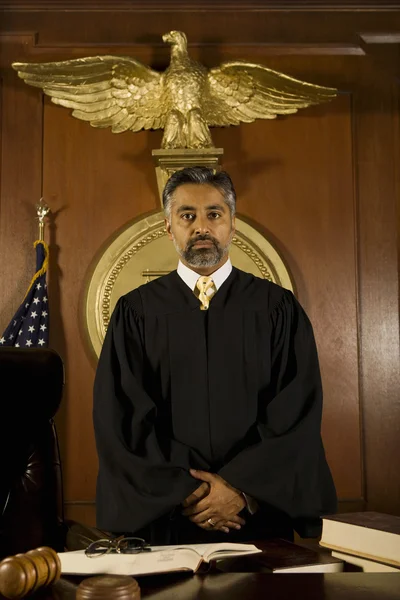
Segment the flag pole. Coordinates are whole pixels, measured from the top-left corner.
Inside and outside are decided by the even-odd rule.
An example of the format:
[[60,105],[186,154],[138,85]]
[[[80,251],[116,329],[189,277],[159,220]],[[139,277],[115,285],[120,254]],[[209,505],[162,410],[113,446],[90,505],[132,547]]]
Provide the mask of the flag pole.
[[44,238],[44,221],[50,210],[41,197],[39,202],[36,206],[36,212],[39,222],[39,237],[33,245],[36,250],[36,269],[22,302],[0,339],[0,346],[13,346],[17,348],[44,347],[48,346],[49,322],[49,310],[46,277],[49,261],[49,250]]
[[37,213],[39,221],[39,239],[40,241],[44,241],[44,219],[48,214],[50,212],[50,208],[48,206],[44,201],[43,197],[41,198],[40,198],[39,202],[36,206]]

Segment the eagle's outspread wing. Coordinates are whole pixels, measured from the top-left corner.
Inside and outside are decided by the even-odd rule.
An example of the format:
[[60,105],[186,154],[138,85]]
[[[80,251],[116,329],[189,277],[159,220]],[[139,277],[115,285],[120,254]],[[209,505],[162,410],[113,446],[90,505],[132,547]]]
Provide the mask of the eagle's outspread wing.
[[210,70],[208,74],[208,93],[204,96],[203,114],[208,126],[216,126],[237,125],[241,122],[251,122],[259,118],[272,119],[279,115],[295,113],[301,108],[333,99],[337,94],[337,90],[333,88],[323,87],[298,80],[260,65],[250,63],[243,61],[225,62],[218,67]]
[[142,129],[155,129],[164,127],[168,107],[163,100],[163,75],[153,70],[132,58],[116,56],[95,56],[58,62],[38,63],[13,63],[13,68],[18,71],[18,75],[28,84],[42,88],[45,94],[49,95],[54,103],[73,109],[73,116],[89,122],[93,127],[111,127],[114,134],[128,130],[135,131]]

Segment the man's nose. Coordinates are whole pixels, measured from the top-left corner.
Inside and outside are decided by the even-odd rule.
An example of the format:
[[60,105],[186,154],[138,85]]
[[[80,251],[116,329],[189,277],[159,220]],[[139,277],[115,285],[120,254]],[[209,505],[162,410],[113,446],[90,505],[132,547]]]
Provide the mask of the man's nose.
[[203,235],[207,233],[209,233],[209,223],[207,217],[199,217],[196,219],[195,228],[195,233],[198,235]]

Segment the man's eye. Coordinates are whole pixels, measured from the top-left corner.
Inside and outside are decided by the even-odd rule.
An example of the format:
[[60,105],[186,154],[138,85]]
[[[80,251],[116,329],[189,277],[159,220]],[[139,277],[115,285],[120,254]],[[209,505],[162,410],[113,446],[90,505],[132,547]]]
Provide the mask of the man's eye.
[[182,214],[182,219],[187,220],[192,220],[194,219],[194,215],[189,213],[184,213],[186,214]]
[[216,212],[211,212],[213,213],[209,213],[209,217],[211,217],[213,219],[217,219],[221,217],[220,213]]

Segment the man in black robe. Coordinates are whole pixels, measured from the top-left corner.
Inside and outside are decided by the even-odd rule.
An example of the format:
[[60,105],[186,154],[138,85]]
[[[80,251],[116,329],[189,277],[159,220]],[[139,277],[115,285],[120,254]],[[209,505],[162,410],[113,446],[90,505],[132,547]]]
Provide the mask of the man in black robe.
[[113,533],[141,536],[152,544],[258,540],[273,537],[293,538],[293,528],[306,537],[319,536],[322,515],[336,511],[336,494],[321,440],[322,387],[313,330],[305,313],[291,292],[231,266],[228,251],[235,229],[235,192],[229,176],[201,166],[177,171],[167,182],[163,195],[167,231],[180,257],[178,270],[134,290],[119,299],[109,324],[98,365],[94,391],[94,423],[99,462],[97,489],[97,526]]

